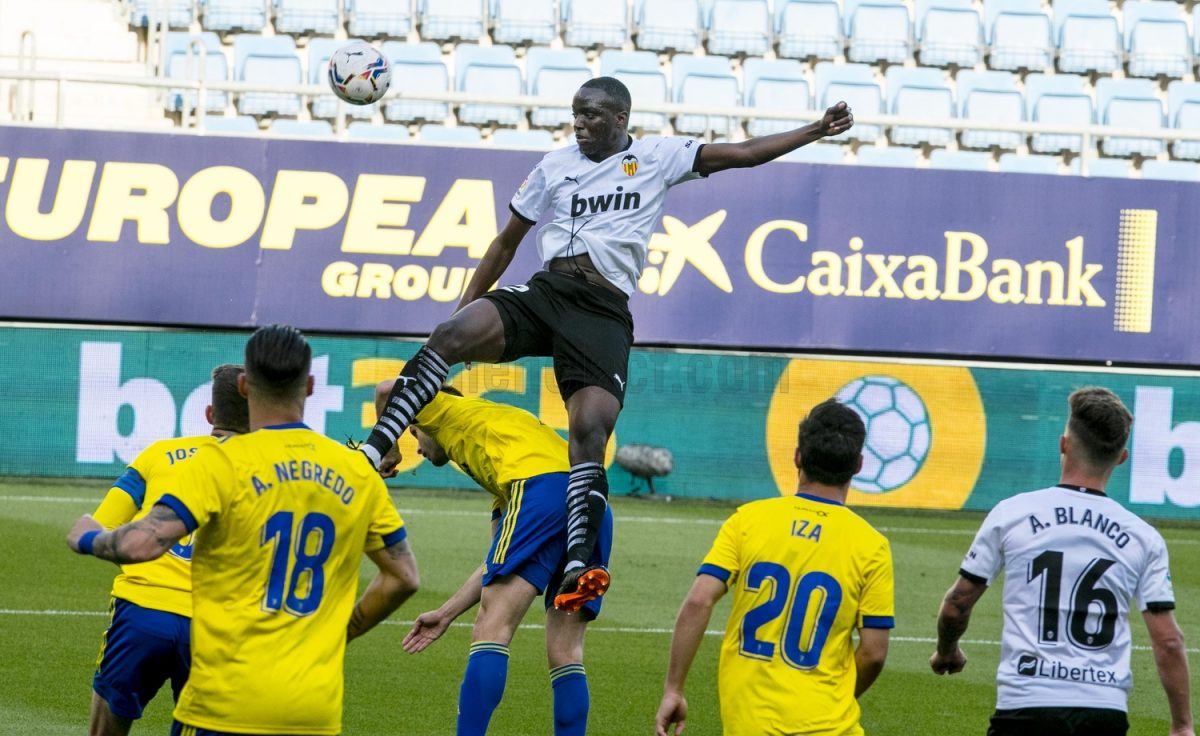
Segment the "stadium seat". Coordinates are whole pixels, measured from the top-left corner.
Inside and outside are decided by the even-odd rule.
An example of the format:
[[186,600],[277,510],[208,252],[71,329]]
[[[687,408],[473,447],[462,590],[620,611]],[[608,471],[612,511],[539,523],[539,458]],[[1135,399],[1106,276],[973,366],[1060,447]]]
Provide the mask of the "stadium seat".
[[919,56],[920,64],[927,66],[953,66],[969,68],[978,63],[982,55],[982,29],[979,15],[972,5],[971,0],[916,0],[916,39],[920,48]]
[[772,24],[770,11],[766,0],[713,0],[708,13],[708,22],[706,26],[708,32],[707,49],[710,54],[738,56],[762,56],[770,49]]
[[[132,0],[130,11],[130,25],[137,27],[148,27],[152,20],[156,23],[160,21],[164,4],[164,0]],[[187,29],[195,19],[195,7],[192,0],[168,0],[165,4],[167,24],[169,28]]]
[[[719,56],[700,56],[677,54],[672,60],[673,82],[673,97],[676,102],[687,104],[700,104],[716,107],[737,107],[741,98],[737,79],[732,73],[728,58]],[[676,117],[675,126],[677,132],[689,134],[702,134],[710,131],[716,135],[729,135],[731,127],[729,118],[701,115],[681,114]]]
[[[198,49],[193,49],[190,62],[188,49],[193,41],[199,41],[204,47],[204,80],[209,81],[227,81],[229,77],[228,62],[222,50],[220,39],[212,32],[193,34],[171,32],[167,34],[163,48],[164,59],[163,76],[172,78],[199,80],[201,67]],[[184,109],[193,110],[197,104],[197,91],[171,88],[164,96],[164,110],[178,112]],[[228,92],[206,90],[205,111],[212,113],[223,113],[228,105]]]
[[346,13],[348,34],[353,38],[365,38],[382,37],[405,38],[412,29],[414,20],[409,2],[396,2],[396,0],[347,0]]
[[421,35],[423,41],[438,41],[475,40],[484,35],[485,0],[420,0]]
[[261,32],[266,24],[266,7],[263,0],[204,0],[204,12],[202,24],[205,30],[226,32],[231,31],[241,31],[253,33]]
[[[1103,158],[1088,158],[1088,172],[1087,176],[1095,178],[1131,178],[1133,169],[1128,161],[1123,159]],[[1081,158],[1075,157],[1070,164],[1070,170],[1072,174],[1081,175]]]
[[422,142],[428,142],[466,144],[477,144],[483,140],[479,129],[471,126],[448,127],[440,124],[423,124],[419,130],[419,137]]
[[885,148],[870,146],[863,146],[857,150],[857,163],[861,165],[887,167],[916,168],[920,158],[919,152],[915,149],[889,146]]
[[[894,66],[889,68],[885,77],[889,98],[888,108],[891,114],[913,118],[947,119],[955,117],[955,105],[952,91],[945,81],[944,73],[940,70],[931,68],[909,68]],[[951,129],[927,127],[895,126],[891,130],[891,140],[893,144],[905,146],[929,145],[935,147],[946,146],[955,136]]]
[[854,62],[885,62],[895,64],[902,63],[912,56],[912,37],[908,7],[898,0],[845,0],[845,11],[843,17],[845,33],[849,43],[848,60]]
[[221,134],[229,133],[240,134],[260,134],[260,129],[255,118],[247,116],[233,116],[216,115],[204,117],[205,132]]
[[1186,23],[1179,4],[1168,0],[1127,0],[1122,7],[1125,35],[1125,48],[1128,53],[1128,69],[1130,76],[1149,77],[1165,76],[1172,77],[1181,77],[1190,72],[1192,65],[1191,41]]
[[1052,67],[1055,51],[1050,17],[1043,9],[1041,0],[985,0],[984,4],[987,23],[987,38],[990,49],[988,64],[991,68],[999,70],[1044,70]]
[[[800,63],[794,60],[766,60],[758,58],[748,58],[743,62],[744,88],[744,106],[773,111],[811,110],[811,94]],[[805,122],[797,119],[754,119],[748,122],[747,131],[751,136],[759,136],[800,127]]]
[[494,24],[492,35],[496,43],[523,45],[534,43],[547,44],[558,36],[555,0],[489,0],[491,8],[491,16]]
[[[255,34],[243,34],[235,37],[236,80],[277,86],[300,85],[303,79],[301,67],[292,38],[286,35],[268,37]],[[300,110],[300,97],[295,94],[275,92],[245,92],[238,94],[237,109],[240,114],[260,116],[269,115],[296,116]]]
[[[1162,129],[1164,115],[1161,101],[1156,97],[1154,81],[1142,79],[1123,79],[1101,78],[1096,83],[1097,115],[1100,124],[1142,131]],[[1125,156],[1138,155],[1149,158],[1159,155],[1163,148],[1163,140],[1152,138],[1109,136],[1101,141],[1101,151],[1107,156]]]
[[628,7],[625,0],[563,0],[563,20],[565,31],[565,45],[589,48],[597,46],[617,48],[621,48],[629,36],[628,25]]
[[[1025,101],[1017,87],[1015,76],[1011,72],[1001,71],[978,72],[971,70],[963,70],[956,77],[959,105],[959,117],[989,123],[1019,123],[1025,121]],[[968,148],[995,148],[1015,150],[1024,139],[1024,134],[1017,132],[973,130],[963,130],[961,136],[961,145]]]
[[[581,84],[592,78],[583,50],[578,48],[554,49],[543,47],[535,47],[528,50],[526,56],[526,77],[530,95],[558,100],[564,103],[569,103]],[[571,113],[569,104],[560,104],[555,106],[534,108],[531,115],[531,124],[536,127],[560,128],[571,123]]]
[[600,75],[613,76],[625,84],[631,93],[632,107],[629,123],[629,128],[658,132],[667,126],[666,116],[662,113],[639,111],[639,105],[646,103],[665,103],[668,98],[668,86],[666,78],[659,65],[657,55],[648,51],[625,52],[616,50],[606,50],[600,54]]
[[637,47],[641,49],[660,51],[692,52],[699,45],[701,10],[698,0],[637,0],[635,13],[637,29]]
[[327,121],[306,121],[282,118],[273,120],[268,129],[270,136],[300,138],[328,138],[333,136],[333,129]]
[[[328,62],[333,52],[346,42],[329,38],[313,38],[308,43],[307,54],[309,83],[326,86],[328,78]],[[331,119],[337,117],[338,100],[332,93],[312,98],[311,113],[314,118]],[[370,120],[381,106],[378,102],[370,105],[362,105],[342,104],[342,114],[361,120]]]
[[402,125],[375,125],[365,121],[354,121],[347,127],[347,136],[350,140],[369,141],[402,141],[410,139],[410,134],[407,127]]
[[937,149],[932,151],[929,159],[931,168],[937,169],[956,170],[989,171],[992,158],[990,153],[979,151],[954,151],[942,149]]
[[[814,71],[816,90],[815,108],[823,110],[840,101],[845,101],[855,113],[866,115],[877,115],[883,112],[883,90],[877,82],[873,68],[864,64],[836,64],[832,62],[818,62]],[[873,144],[881,132],[879,126],[856,123],[850,130],[834,138],[834,140],[857,140]]]
[[[524,92],[521,72],[515,61],[515,54],[512,47],[503,45],[483,46],[472,44],[459,44],[455,50],[456,88],[460,91],[482,95],[502,97],[520,97]],[[458,121],[464,124],[482,124],[515,125],[523,116],[523,110],[518,106],[465,103],[458,109]]]
[[1010,152],[1001,155],[999,161],[999,171],[1010,173],[1055,174],[1060,173],[1060,160],[1057,156],[1039,155],[1022,155]]
[[[1092,125],[1095,120],[1092,97],[1085,90],[1083,77],[1066,74],[1050,75],[1037,73],[1028,75],[1025,81],[1028,121],[1076,127]],[[1034,133],[1031,138],[1031,150],[1038,153],[1082,152],[1082,136],[1057,133]]]
[[319,34],[332,35],[339,28],[338,0],[275,0],[275,14],[274,25],[276,32],[304,36]]
[[776,32],[779,57],[803,59],[811,58],[832,60],[842,54],[845,43],[839,4],[831,0],[776,0]]
[[1053,0],[1056,41],[1059,48],[1059,70],[1063,72],[1109,74],[1121,68],[1122,50],[1121,38],[1117,20],[1109,8],[1107,0]]
[[1143,179],[1200,182],[1200,163],[1189,161],[1162,161],[1150,159],[1143,162],[1141,169]]
[[795,150],[781,157],[779,161],[827,164],[845,164],[843,147],[838,145],[814,143]]
[[443,121],[449,116],[449,106],[443,102],[404,99],[402,95],[425,92],[445,92],[449,90],[449,75],[438,46],[431,42],[413,44],[401,42],[385,42],[380,50],[390,61],[392,68],[392,79],[390,89],[400,91],[401,98],[389,98],[384,105],[384,118],[390,121],[407,122],[430,121]]
[[497,129],[491,137],[491,142],[496,145],[510,147],[538,150],[550,150],[554,145],[554,139],[551,133],[545,130],[530,130],[524,131],[508,129]]
[[[1177,129],[1200,133],[1200,83],[1175,80],[1168,85],[1168,125]],[[1190,160],[1200,160],[1200,141],[1174,141],[1172,145],[1172,153],[1175,158]]]

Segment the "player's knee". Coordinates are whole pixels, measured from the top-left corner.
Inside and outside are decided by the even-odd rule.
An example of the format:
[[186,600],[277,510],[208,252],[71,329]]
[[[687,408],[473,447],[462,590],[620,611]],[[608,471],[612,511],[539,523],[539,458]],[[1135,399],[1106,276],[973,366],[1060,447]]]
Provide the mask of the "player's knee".
[[580,422],[569,432],[570,454],[573,460],[599,462],[603,460],[609,436],[609,430],[603,422]]

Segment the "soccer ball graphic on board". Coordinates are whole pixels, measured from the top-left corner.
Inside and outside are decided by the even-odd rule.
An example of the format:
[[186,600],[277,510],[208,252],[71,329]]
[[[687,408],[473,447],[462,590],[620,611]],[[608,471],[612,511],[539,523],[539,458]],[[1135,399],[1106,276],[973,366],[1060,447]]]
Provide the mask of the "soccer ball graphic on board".
[[867,430],[862,469],[852,480],[852,486],[859,491],[870,493],[883,493],[894,490],[908,482],[916,475],[928,455],[931,441],[931,429],[927,408],[919,395],[903,382],[887,376],[873,375],[855,379],[837,392],[836,399],[855,410],[863,420]]

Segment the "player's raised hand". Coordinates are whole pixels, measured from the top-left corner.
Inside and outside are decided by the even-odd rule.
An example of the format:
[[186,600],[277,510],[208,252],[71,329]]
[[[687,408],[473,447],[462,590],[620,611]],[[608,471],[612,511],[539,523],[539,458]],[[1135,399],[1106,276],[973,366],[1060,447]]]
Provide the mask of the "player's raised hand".
[[673,691],[665,691],[655,719],[655,736],[676,736],[683,733],[686,724],[687,712],[687,702],[682,693]]
[[410,654],[415,654],[421,652],[443,635],[454,619],[438,610],[420,614],[415,621],[411,630],[405,637],[402,643],[403,649]]
[[845,132],[853,126],[853,116],[850,108],[845,101],[840,101],[827,109],[820,122],[820,128],[822,135],[829,137],[835,136]]
[[87,514],[78,519],[75,523],[67,535],[67,543],[69,548],[75,552],[79,553],[79,541],[83,534],[89,531],[103,531],[104,527],[91,516]]
[[398,445],[394,444],[392,447],[381,459],[378,471],[382,478],[386,479],[394,477],[398,474],[398,468],[402,459],[401,453],[399,452]]
[[939,675],[948,674],[956,674],[962,671],[966,665],[967,659],[964,652],[958,647],[952,655],[944,656],[936,650],[930,659],[930,665],[933,672]]

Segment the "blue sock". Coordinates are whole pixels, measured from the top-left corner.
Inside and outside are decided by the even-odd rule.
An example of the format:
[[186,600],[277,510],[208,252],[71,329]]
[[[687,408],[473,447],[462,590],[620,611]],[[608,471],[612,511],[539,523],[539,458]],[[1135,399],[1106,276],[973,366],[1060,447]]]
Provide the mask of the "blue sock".
[[475,642],[471,646],[466,670],[460,690],[457,724],[457,736],[483,736],[486,732],[491,716],[501,700],[504,692],[509,662],[509,651],[508,646],[493,642]]
[[582,664],[570,664],[551,669],[550,676],[553,692],[554,736],[582,736],[586,733],[587,721],[590,704],[590,699],[585,669]]

